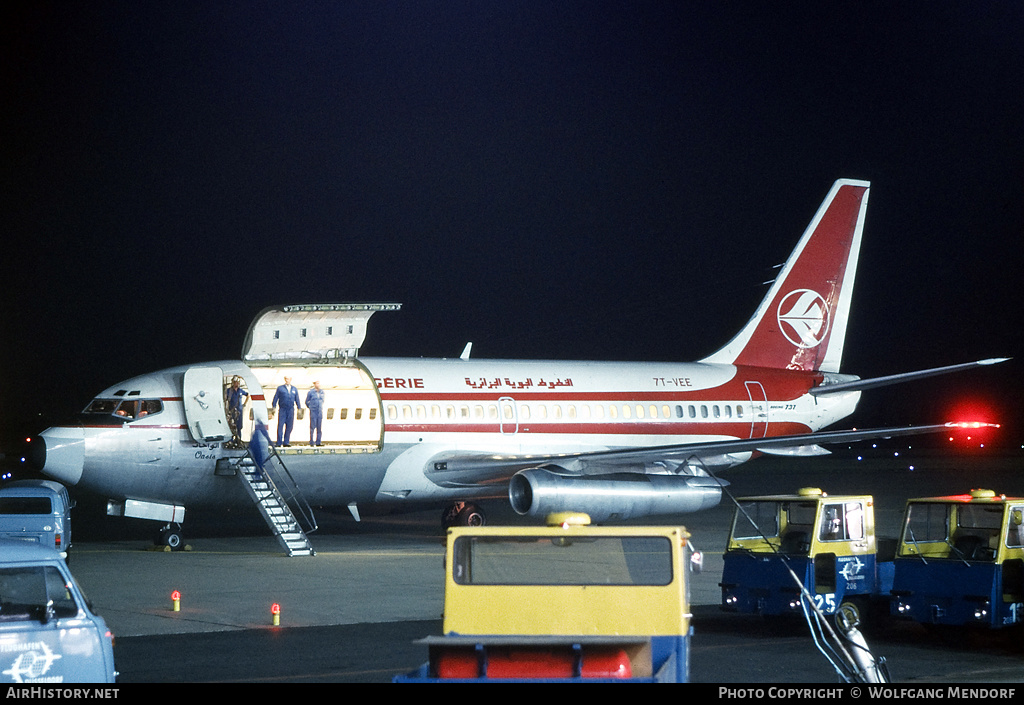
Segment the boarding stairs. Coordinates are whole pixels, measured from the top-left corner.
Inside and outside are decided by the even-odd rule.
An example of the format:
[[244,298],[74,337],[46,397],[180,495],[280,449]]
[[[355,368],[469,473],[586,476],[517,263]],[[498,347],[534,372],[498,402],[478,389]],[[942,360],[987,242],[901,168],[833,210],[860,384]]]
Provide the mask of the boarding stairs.
[[306,533],[316,531],[317,527],[312,511],[280,456],[272,448],[261,468],[249,452],[238,460],[235,466],[236,473],[280,544],[289,556],[306,555],[316,555]]

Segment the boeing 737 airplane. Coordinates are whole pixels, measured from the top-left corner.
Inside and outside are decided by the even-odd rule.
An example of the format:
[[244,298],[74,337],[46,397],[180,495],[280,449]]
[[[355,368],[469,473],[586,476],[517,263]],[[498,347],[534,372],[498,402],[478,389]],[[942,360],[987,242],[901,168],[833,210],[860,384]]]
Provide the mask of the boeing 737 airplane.
[[[541,515],[566,509],[587,512],[597,521],[691,512],[718,504],[722,490],[714,472],[744,462],[757,453],[801,455],[827,454],[822,444],[947,430],[949,424],[842,431],[820,431],[853,413],[863,389],[999,362],[993,359],[866,380],[839,372],[869,191],[867,181],[836,181],[752,318],[734,338],[714,354],[696,363],[478,360],[466,352],[454,359],[361,358],[358,354],[372,313],[397,309],[399,304],[316,304],[273,307],[262,311],[251,324],[241,359],[166,369],[117,383],[97,395],[73,423],[49,428],[34,440],[33,463],[49,477],[108,498],[108,513],[162,521],[159,541],[178,546],[186,506],[255,504],[280,538],[302,530],[276,527],[313,506],[347,506],[358,521],[360,506],[375,503],[443,505],[453,522],[483,522],[479,500],[506,497],[521,515]],[[296,427],[287,445],[275,433],[283,412],[274,391],[287,380],[299,391]],[[321,443],[305,442],[309,422],[307,396],[314,386],[323,391]],[[300,536],[288,552],[312,552]]]

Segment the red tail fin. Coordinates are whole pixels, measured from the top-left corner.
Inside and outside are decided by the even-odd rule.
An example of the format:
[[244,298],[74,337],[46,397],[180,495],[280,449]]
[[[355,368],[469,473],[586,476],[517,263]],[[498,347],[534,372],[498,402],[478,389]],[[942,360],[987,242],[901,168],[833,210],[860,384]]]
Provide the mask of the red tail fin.
[[754,316],[733,340],[702,362],[804,370],[839,371],[868,197],[870,182],[845,180],[836,181]]

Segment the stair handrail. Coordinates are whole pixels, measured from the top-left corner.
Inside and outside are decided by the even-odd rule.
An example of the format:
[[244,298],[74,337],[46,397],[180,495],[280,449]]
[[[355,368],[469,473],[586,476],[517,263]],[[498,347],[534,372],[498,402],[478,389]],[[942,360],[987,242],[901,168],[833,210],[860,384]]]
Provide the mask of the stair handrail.
[[[299,513],[306,524],[306,533],[315,532],[318,528],[312,508],[304,496],[298,483],[293,476],[281,456],[277,453],[276,449],[272,449],[272,454],[277,460],[284,475],[288,482],[290,496],[283,496],[287,504]],[[279,492],[278,483],[274,483]]]
[[[303,530],[307,533],[315,532],[318,528],[313,511],[301,490],[299,485],[275,447],[271,445],[268,449],[269,453],[265,463],[261,464],[248,447],[246,454],[264,474],[267,482],[295,514],[297,519],[301,519],[300,524],[304,523]],[[281,487],[283,483],[288,489],[288,493],[282,492]]]

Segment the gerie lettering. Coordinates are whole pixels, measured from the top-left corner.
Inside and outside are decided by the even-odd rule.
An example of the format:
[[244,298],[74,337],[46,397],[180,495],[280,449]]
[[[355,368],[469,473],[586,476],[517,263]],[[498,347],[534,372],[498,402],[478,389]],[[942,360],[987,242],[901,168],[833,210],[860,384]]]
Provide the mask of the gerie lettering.
[[422,378],[398,378],[386,377],[384,378],[375,378],[375,382],[379,388],[388,389],[424,389],[424,382]]

